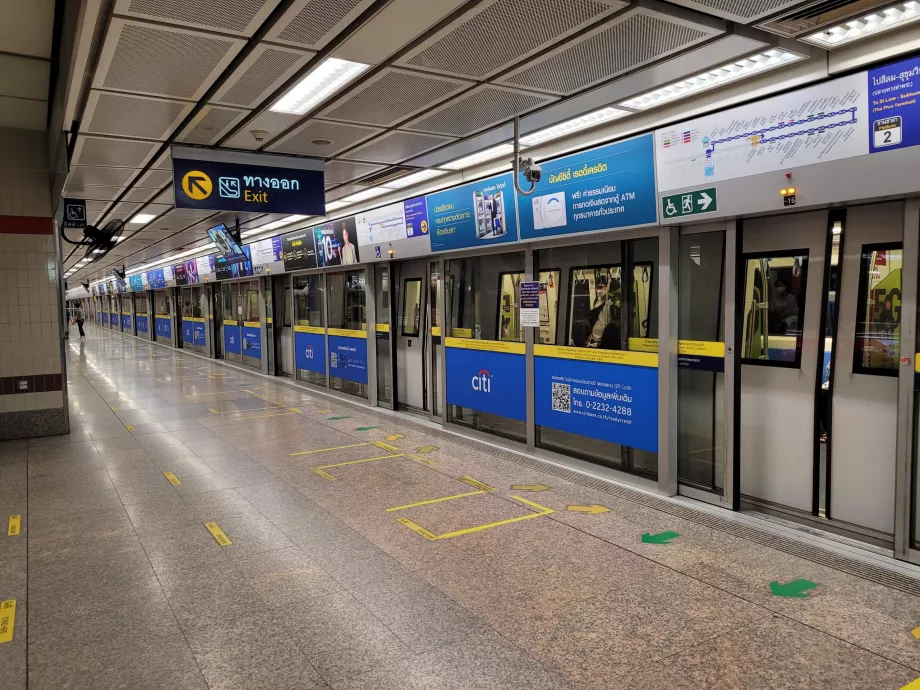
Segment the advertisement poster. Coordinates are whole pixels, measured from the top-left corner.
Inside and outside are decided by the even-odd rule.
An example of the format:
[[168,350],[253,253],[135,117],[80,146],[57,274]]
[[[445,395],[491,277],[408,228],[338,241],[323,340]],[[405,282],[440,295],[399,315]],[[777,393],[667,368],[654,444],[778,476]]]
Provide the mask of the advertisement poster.
[[108,326],[109,324],[109,313],[107,312],[102,312],[102,322],[104,326]]
[[[543,174],[532,195],[518,197],[521,239],[537,239],[550,236],[649,224],[657,222],[654,165],[653,138],[651,134],[542,163]],[[529,186],[522,173],[520,184],[526,190]]]
[[241,329],[242,347],[242,355],[257,359],[261,359],[261,330],[257,325],[256,327],[244,325]]
[[163,289],[167,287],[164,269],[160,268],[147,272],[148,283],[151,289]]
[[652,452],[658,452],[658,382],[657,355],[647,353],[536,345],[534,363],[535,399],[535,421],[538,425]]
[[223,330],[224,334],[224,351],[231,354],[242,355],[241,330],[235,321],[225,321]]
[[355,264],[359,261],[359,252],[357,244],[357,233],[354,217],[349,217],[312,228],[315,243],[317,267],[325,267]]
[[186,268],[185,263],[180,263],[173,266],[172,268],[176,285],[181,286],[187,285],[188,283]]
[[390,205],[358,214],[355,218],[358,245],[362,247],[395,242],[402,240],[422,237],[428,235],[429,228],[428,224],[427,207],[425,197],[418,197],[413,199],[395,203]]
[[283,261],[282,238],[279,236],[258,241],[248,246],[252,257],[252,262],[254,266],[267,264],[280,261]]
[[175,277],[172,265],[168,265],[160,269],[163,273],[165,281],[167,285],[174,283]]
[[[252,262],[248,260],[243,262],[234,263],[228,262],[224,257],[218,257],[215,261],[215,272],[218,280],[223,280],[248,277],[253,275],[253,267]],[[244,247],[244,255],[249,256],[249,245]]]
[[446,337],[446,396],[448,404],[522,421],[526,420],[525,381],[525,347],[523,343],[512,343],[466,339]]
[[[520,327],[539,327],[541,324],[540,311],[541,283],[538,281],[522,281],[519,286],[520,294]],[[546,288],[545,283],[542,286],[542,291],[545,297]]]
[[323,328],[314,328],[299,326],[295,326],[295,365],[297,369],[311,371],[316,373],[325,374],[326,368],[325,333]]
[[171,339],[172,335],[171,328],[171,322],[169,317],[155,317],[155,330],[157,338]]
[[333,335],[333,329],[330,329],[328,338],[329,344],[329,375],[358,383],[366,384],[368,380],[367,371],[367,344],[366,337],[356,337]]
[[149,286],[148,274],[149,273],[145,272],[141,274],[141,280],[143,289],[147,289]]
[[869,100],[869,152],[873,153],[920,145],[920,105],[917,100],[920,93],[920,58],[914,58],[870,70],[868,74]]
[[194,323],[187,320],[182,320],[182,330],[183,342],[187,344],[194,344]]
[[129,282],[132,292],[139,292],[144,290],[144,284],[142,278],[140,274],[137,274],[129,276]]
[[317,261],[313,229],[304,229],[282,236],[282,253],[285,269],[287,271],[308,269],[317,267]]
[[859,73],[817,85],[657,130],[655,136],[657,163],[658,191],[662,192],[768,172],[783,171],[800,166],[843,159],[869,152],[868,91],[865,74]]
[[123,331],[132,331],[131,318],[131,314],[121,314],[122,328]]
[[137,315],[136,317],[137,331],[143,333],[148,333],[149,329],[149,325],[148,316],[144,315]]
[[209,255],[204,257],[200,257],[195,260],[197,274],[200,280],[202,275],[213,273],[215,272],[214,255]]
[[194,284],[198,284],[200,281],[197,264],[195,260],[189,260],[184,262],[187,284],[191,285]]
[[430,225],[432,251],[442,251],[474,247],[483,248],[499,243],[514,242],[518,240],[515,206],[515,193],[512,173],[506,174],[428,195],[426,199],[428,220]]

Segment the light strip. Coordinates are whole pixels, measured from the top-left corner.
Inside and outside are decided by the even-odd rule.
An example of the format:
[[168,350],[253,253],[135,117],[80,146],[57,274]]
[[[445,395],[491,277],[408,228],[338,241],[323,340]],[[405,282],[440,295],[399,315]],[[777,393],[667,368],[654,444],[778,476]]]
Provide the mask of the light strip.
[[389,193],[392,190],[377,187],[364,190],[361,191],[344,198],[341,201],[346,204],[352,204],[367,200]]
[[912,1],[892,6],[834,26],[828,27],[818,32],[799,38],[804,42],[810,43],[826,49],[830,49],[908,24],[920,18],[920,4]]
[[301,221],[306,220],[310,216],[302,215],[291,215],[279,220],[271,222],[257,228],[251,229],[241,233],[241,237],[245,238],[265,232],[273,230]]
[[640,110],[645,110],[714,88],[803,59],[801,55],[781,49],[771,49],[738,60],[690,77],[644,93],[622,102],[617,105]]
[[344,208],[351,204],[343,200],[337,200],[330,202],[326,203],[325,207],[326,211],[326,215],[337,210]]
[[153,220],[157,215],[151,214],[140,213],[131,218],[128,222],[130,224],[145,224]]
[[370,65],[334,58],[328,58],[295,85],[270,108],[271,111],[298,115],[303,114],[313,109],[362,73],[368,69]]
[[430,169],[428,170],[422,170],[415,173],[386,182],[381,184],[381,186],[390,189],[399,189],[411,186],[424,181],[430,179],[447,174],[446,171]]
[[457,171],[504,156],[509,156],[509,164],[512,162],[510,157],[513,157],[514,148],[512,144],[502,144],[441,165],[441,167],[451,170]]
[[631,112],[612,107],[607,107],[600,110],[577,117],[527,135],[520,138],[520,143],[524,146],[531,147],[596,126],[602,123],[621,118],[630,114]]

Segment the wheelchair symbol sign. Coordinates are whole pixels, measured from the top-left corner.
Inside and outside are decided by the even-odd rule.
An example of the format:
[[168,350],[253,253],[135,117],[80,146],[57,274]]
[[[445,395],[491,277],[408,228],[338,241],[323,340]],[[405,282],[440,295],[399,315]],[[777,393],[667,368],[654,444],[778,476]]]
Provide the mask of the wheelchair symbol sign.
[[86,224],[86,204],[85,200],[71,199],[64,199],[64,210],[63,227],[67,228],[80,229],[85,228]]

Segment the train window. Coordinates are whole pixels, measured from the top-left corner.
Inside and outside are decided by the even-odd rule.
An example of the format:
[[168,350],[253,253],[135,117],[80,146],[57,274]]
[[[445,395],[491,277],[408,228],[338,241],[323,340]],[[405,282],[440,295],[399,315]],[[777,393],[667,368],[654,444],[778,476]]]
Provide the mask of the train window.
[[743,264],[745,272],[744,313],[742,348],[742,359],[744,363],[798,368],[801,360],[808,260],[807,249],[789,252],[747,256]]
[[247,316],[246,321],[255,322],[260,322],[259,305],[259,293],[258,289],[248,289],[247,294]]
[[630,332],[634,337],[643,338],[650,338],[650,318],[652,302],[653,272],[653,264],[649,262],[636,262],[633,267],[633,290],[632,294],[633,304],[633,324]]
[[418,337],[420,329],[420,312],[421,290],[422,279],[418,278],[408,278],[404,280],[402,307],[401,336]]
[[498,340],[517,342],[523,340],[523,334],[520,327],[519,304],[519,286],[524,278],[524,272],[509,273],[505,272],[499,274],[499,303],[497,329]]
[[311,275],[294,276],[294,301],[296,325],[303,326],[324,327],[323,296],[323,274],[314,274]]
[[292,313],[293,309],[292,300],[292,289],[288,287],[285,287],[283,292],[284,296],[283,307],[283,327],[292,327]]
[[366,330],[365,306],[366,295],[364,270],[341,273],[328,273],[327,280],[329,289],[328,312],[329,327],[357,330]]
[[864,245],[862,249],[854,353],[854,373],[897,376],[900,352],[901,288],[903,257],[901,243],[888,244]]
[[598,347],[606,349],[619,349],[622,293],[621,286],[621,269],[619,265],[571,268],[569,279],[569,313],[566,345],[574,347]]

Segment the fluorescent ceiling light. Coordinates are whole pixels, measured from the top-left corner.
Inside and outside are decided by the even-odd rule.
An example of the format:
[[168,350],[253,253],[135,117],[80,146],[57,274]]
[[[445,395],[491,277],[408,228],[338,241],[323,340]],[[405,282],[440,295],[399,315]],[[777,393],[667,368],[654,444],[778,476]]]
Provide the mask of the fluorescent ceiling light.
[[[351,195],[341,200],[345,204],[353,204],[383,195],[388,193],[392,190],[377,187],[364,190]],[[327,212],[329,209],[329,205],[327,205]]]
[[241,237],[248,237],[265,232],[277,229],[301,221],[305,220],[310,216],[302,215],[291,215],[279,220],[271,222],[257,228],[248,230],[245,232],[241,233]]
[[343,200],[338,200],[326,203],[325,207],[327,216],[330,213],[350,205],[349,203]]
[[205,252],[216,247],[215,243],[209,243],[166,258],[157,260],[139,267],[133,267],[128,270],[129,273],[139,273],[151,268],[167,264],[181,258],[185,258],[191,255]]
[[523,146],[534,146],[593,127],[605,122],[610,121],[629,115],[628,111],[612,107],[607,107],[600,110],[577,117],[521,137],[520,142]]
[[306,113],[328,98],[370,67],[370,65],[334,58],[328,58],[295,85],[270,108],[271,111],[299,115]]
[[142,213],[136,215],[127,222],[133,224],[145,224],[153,220],[156,216],[153,214],[146,214]]
[[446,171],[429,169],[430,170],[422,170],[412,174],[392,180],[382,184],[383,188],[398,189],[408,187],[432,178],[447,174]]
[[503,144],[484,150],[450,162],[442,165],[441,167],[457,171],[506,155],[513,157],[514,148],[512,144]]
[[772,49],[738,60],[642,94],[620,103],[621,106],[642,110],[653,108],[713,88],[803,59],[801,55],[781,49]]
[[911,1],[892,6],[834,26],[828,27],[816,33],[801,38],[800,40],[817,45],[825,49],[829,49],[899,27],[915,21],[920,17],[920,4]]

